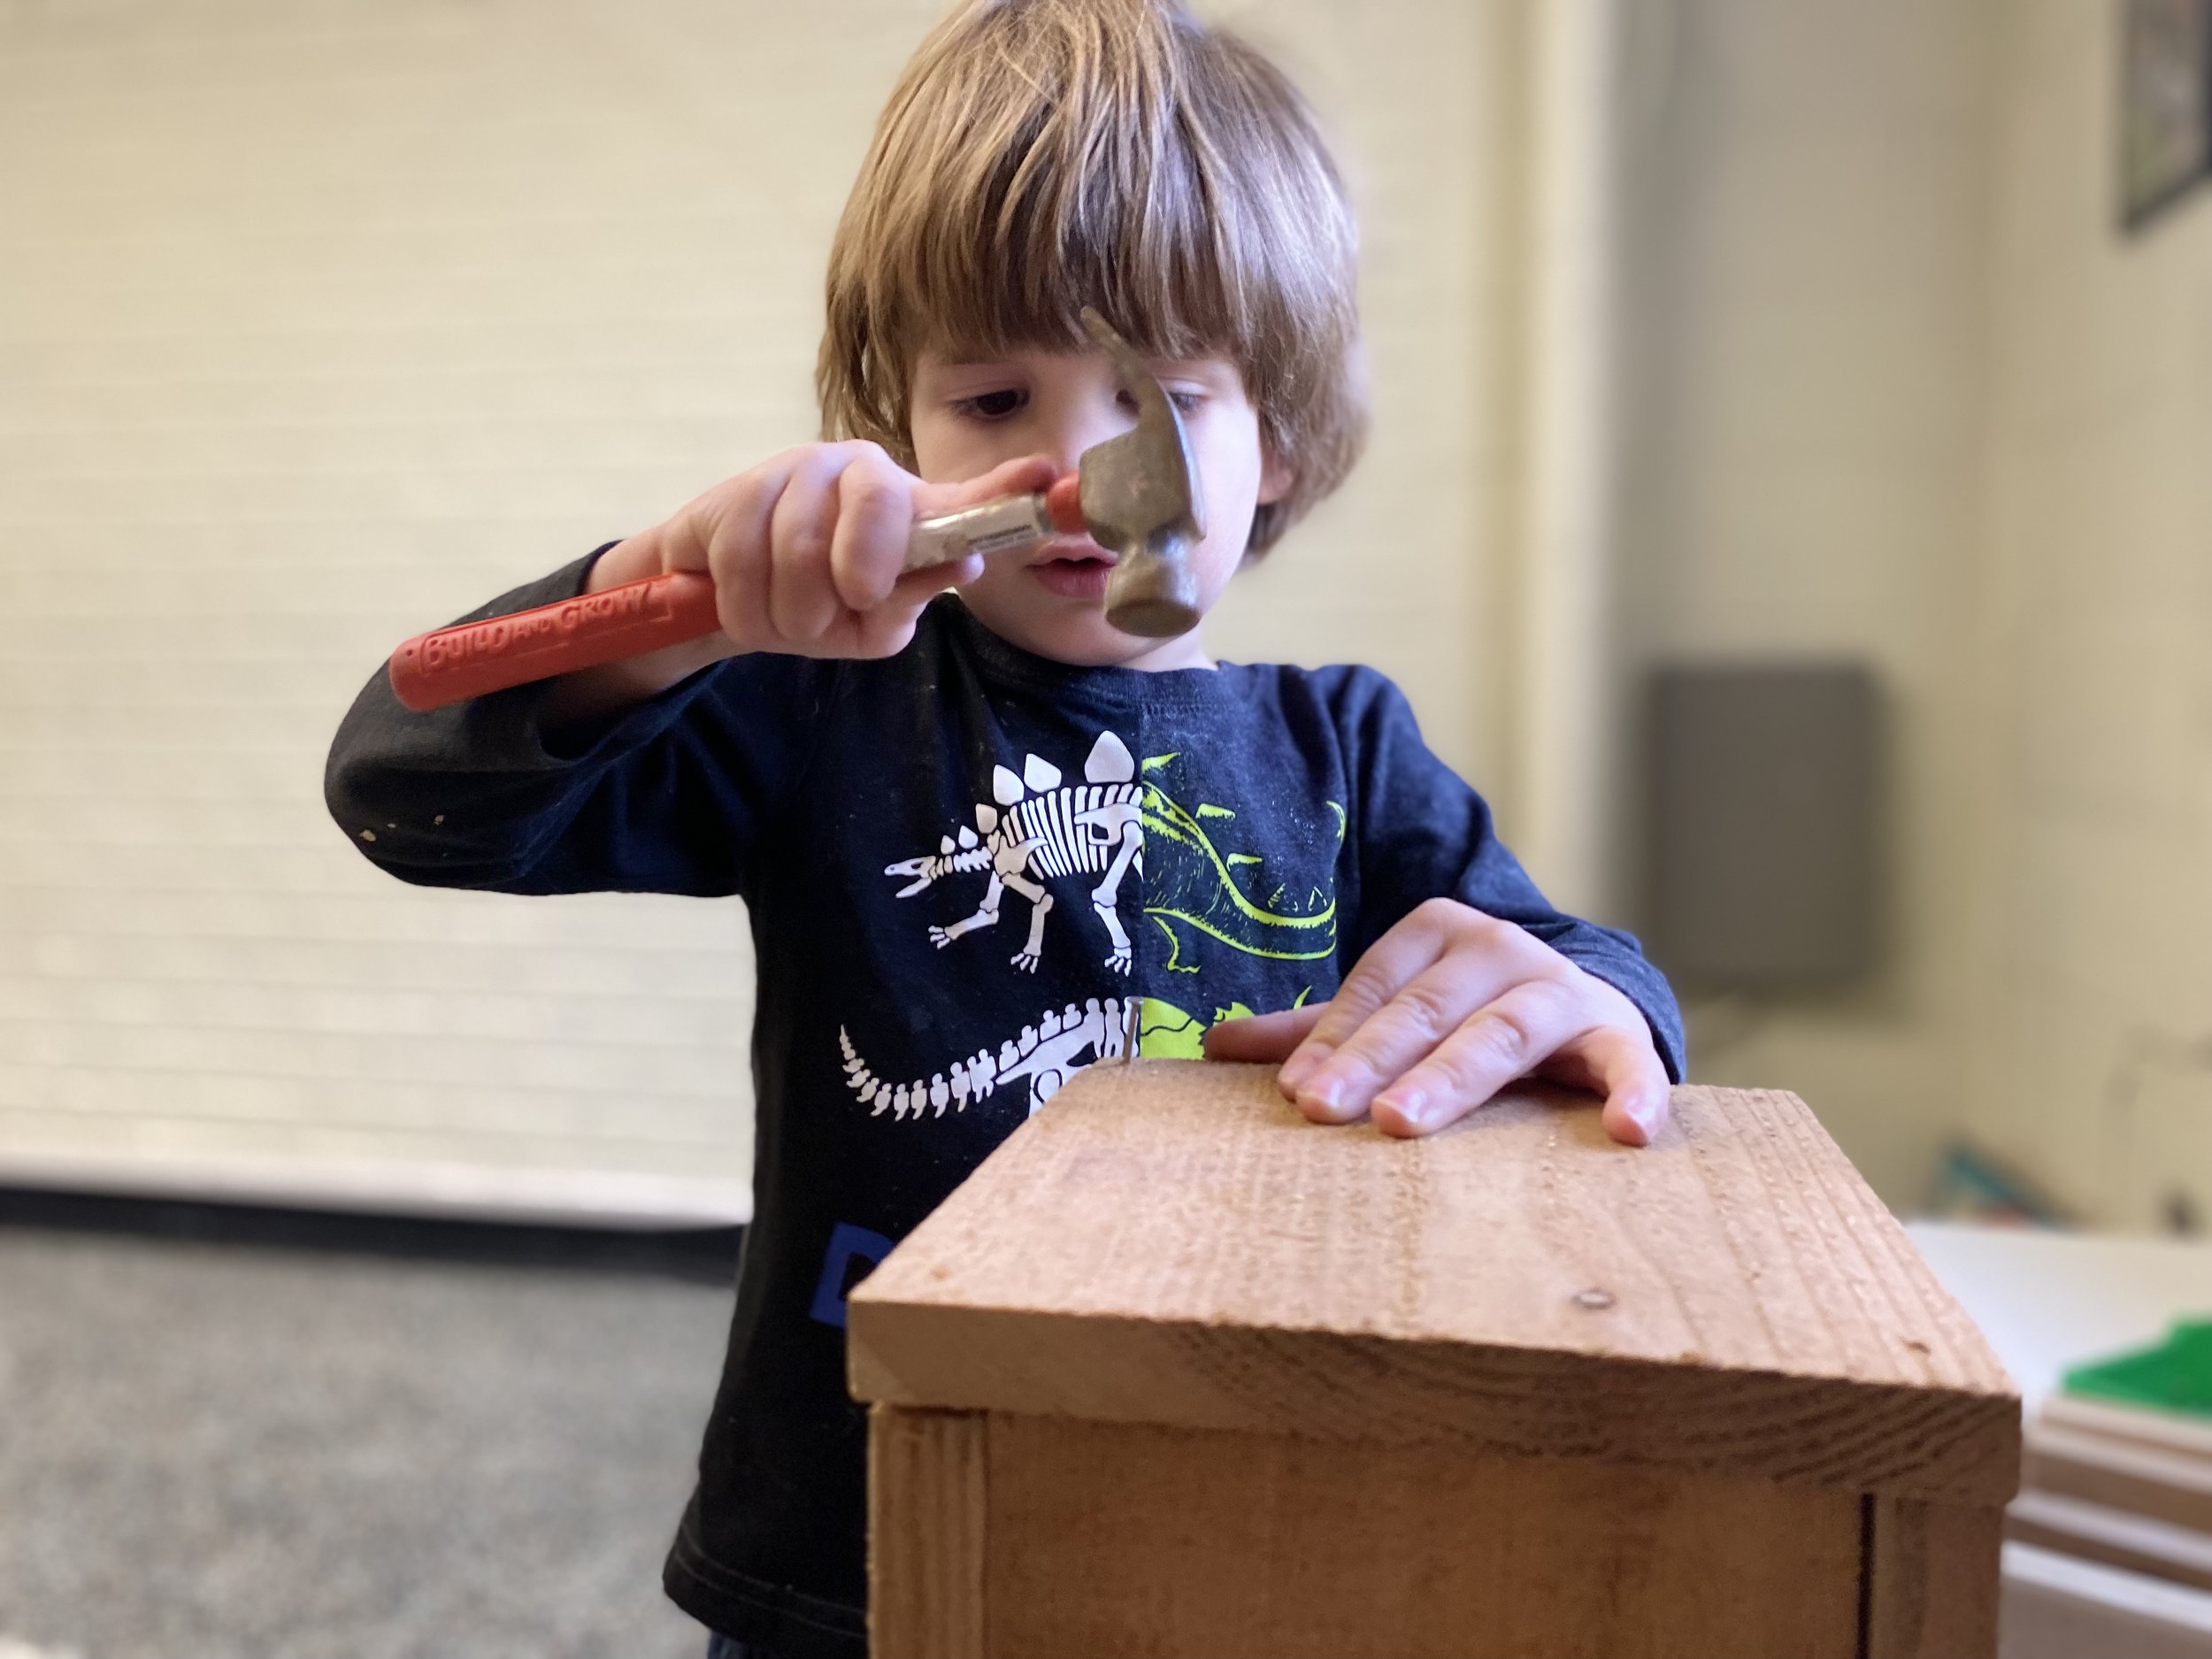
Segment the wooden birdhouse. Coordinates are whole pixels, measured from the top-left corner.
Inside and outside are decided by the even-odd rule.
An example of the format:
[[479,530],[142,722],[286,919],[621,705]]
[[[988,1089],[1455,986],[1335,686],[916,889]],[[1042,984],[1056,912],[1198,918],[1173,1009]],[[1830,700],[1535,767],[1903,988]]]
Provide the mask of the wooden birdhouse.
[[1993,1654],[2001,1513],[2020,1472],[2018,1399],[1988,1347],[1800,1100],[1782,1093],[1678,1088],[1669,1129],[1643,1150],[1610,1143],[1586,1098],[1524,1092],[1421,1141],[1307,1123],[1280,1098],[1267,1068],[1143,1061],[1090,1069],[1019,1131],[853,1294],[849,1316],[852,1389],[872,1402],[872,1641],[879,1659],[1063,1659],[1138,1655],[1210,1659],[1480,1659],[1481,1655],[1931,1659]]

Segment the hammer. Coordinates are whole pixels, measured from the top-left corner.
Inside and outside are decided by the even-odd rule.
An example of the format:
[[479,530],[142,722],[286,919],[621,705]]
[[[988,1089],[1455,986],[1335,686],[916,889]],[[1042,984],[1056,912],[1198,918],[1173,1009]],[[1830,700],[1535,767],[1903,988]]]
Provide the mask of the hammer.
[[[1172,403],[1129,344],[1087,305],[1080,318],[1139,408],[1136,426],[1084,452],[1074,472],[1042,492],[1006,496],[915,523],[904,565],[909,571],[950,563],[968,556],[1033,551],[1057,534],[1085,534],[1119,556],[1105,587],[1105,617],[1114,627],[1138,636],[1162,638],[1185,634],[1198,624],[1197,586],[1187,556],[1204,534],[1197,480],[1184,429]],[[449,626],[409,639],[392,654],[387,672],[399,702],[418,712],[703,637],[720,629],[711,578],[703,572],[668,572],[518,613]]]

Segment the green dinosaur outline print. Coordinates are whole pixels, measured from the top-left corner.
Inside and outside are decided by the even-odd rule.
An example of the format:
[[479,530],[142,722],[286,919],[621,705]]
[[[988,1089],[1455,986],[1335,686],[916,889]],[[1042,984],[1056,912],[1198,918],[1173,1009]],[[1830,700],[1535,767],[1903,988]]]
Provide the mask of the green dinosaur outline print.
[[1199,964],[1182,962],[1180,953],[1180,941],[1163,916],[1148,909],[1146,916],[1161,932],[1167,940],[1169,954],[1164,966],[1167,972],[1196,974],[1202,971]]
[[[1213,1019],[1206,1022],[1162,998],[1140,997],[1135,1050],[1141,1058],[1203,1059],[1203,1036],[1211,1027],[1236,1019],[1252,1018],[1256,1011],[1240,1001],[1215,1009]],[[1302,987],[1291,1008],[1302,1007],[1311,995],[1313,987]]]
[[[1231,810],[1202,803],[1195,812],[1183,807],[1154,781],[1146,782],[1140,813],[1145,835],[1196,850],[1211,867],[1216,892],[1225,898],[1237,914],[1261,929],[1324,933],[1314,949],[1272,949],[1232,933],[1203,915],[1171,904],[1147,902],[1143,910],[1166,935],[1171,945],[1167,968],[1176,972],[1197,972],[1183,962],[1181,942],[1170,923],[1180,923],[1243,954],[1265,959],[1286,961],[1319,960],[1333,956],[1336,949],[1336,905],[1333,892],[1314,886],[1309,895],[1321,908],[1303,914],[1270,907],[1284,890],[1279,885],[1267,905],[1255,901],[1240,884],[1236,864],[1258,864],[1256,855],[1224,855],[1200,820],[1202,816],[1234,817]],[[1175,755],[1147,758],[1142,764],[1146,772],[1162,771]],[[1340,847],[1346,817],[1341,804],[1331,800]]]

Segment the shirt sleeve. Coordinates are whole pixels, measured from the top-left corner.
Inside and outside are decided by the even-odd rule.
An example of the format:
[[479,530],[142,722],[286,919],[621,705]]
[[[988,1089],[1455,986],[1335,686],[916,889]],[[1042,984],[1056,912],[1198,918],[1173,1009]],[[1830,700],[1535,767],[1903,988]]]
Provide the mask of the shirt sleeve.
[[1644,1014],[1670,1079],[1682,1080],[1686,1055],[1680,1013],[1670,987],[1631,934],[1565,915],[1550,905],[1495,833],[1491,813],[1482,797],[1426,747],[1404,695],[1384,676],[1360,670],[1348,676],[1339,695],[1337,717],[1354,788],[1360,899],[1355,929],[1355,956],[1426,899],[1445,895],[1517,926],[1626,995]]
[[[727,659],[618,714],[548,730],[540,718],[549,683],[524,686],[419,714],[399,703],[381,667],[370,678],[339,727],[326,765],[325,796],[332,816],[360,851],[389,873],[413,883],[532,894],[609,890],[749,895],[763,842],[773,831],[808,752],[813,715],[829,694],[828,664],[760,654]],[[596,553],[489,603],[461,621],[510,614],[580,593]]]

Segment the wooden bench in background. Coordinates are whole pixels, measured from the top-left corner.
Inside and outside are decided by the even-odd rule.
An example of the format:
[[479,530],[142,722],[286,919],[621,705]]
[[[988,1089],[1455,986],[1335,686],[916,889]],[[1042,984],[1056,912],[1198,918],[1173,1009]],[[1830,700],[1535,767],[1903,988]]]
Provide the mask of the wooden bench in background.
[[1679,1088],[1667,1133],[1640,1152],[1609,1143],[1588,1101],[1517,1094],[1425,1141],[1308,1125],[1279,1098],[1268,1069],[1148,1061],[1091,1069],[1025,1125],[854,1293],[849,1311],[850,1381],[872,1411],[872,1651],[881,1659],[1071,1659],[1138,1654],[1207,1659],[1477,1659],[1486,1655],[1956,1659],[1993,1653],[2001,1514],[2021,1468],[2018,1397],[1986,1345],[1801,1102],[1788,1094]]

